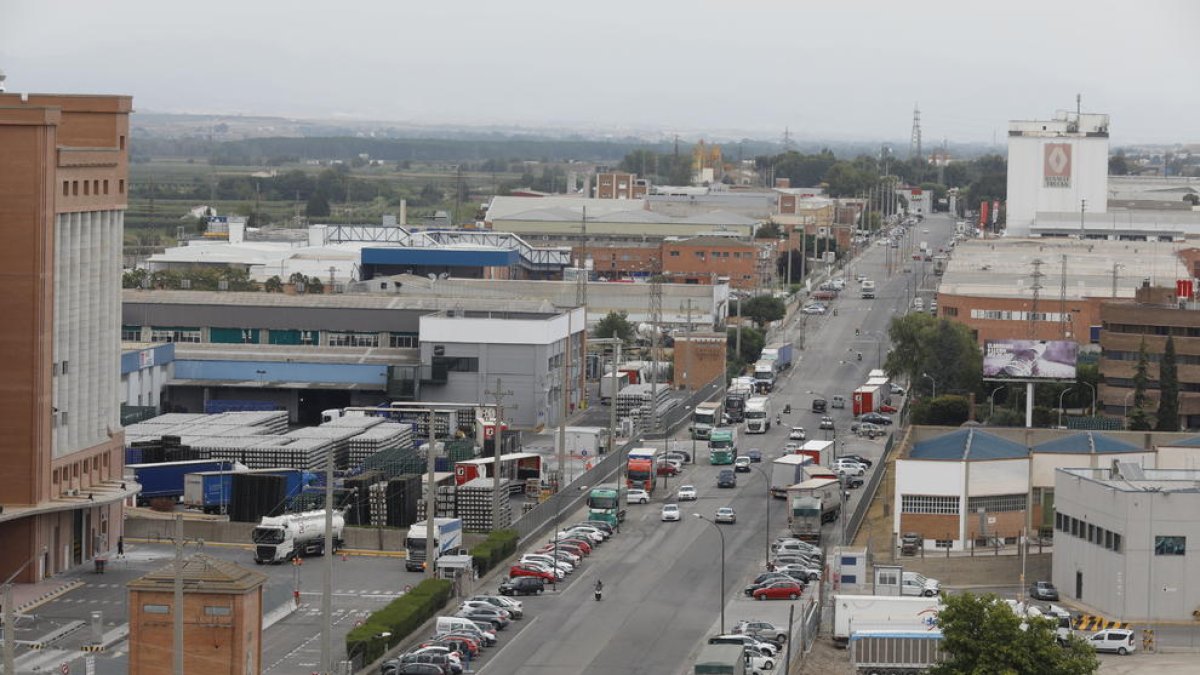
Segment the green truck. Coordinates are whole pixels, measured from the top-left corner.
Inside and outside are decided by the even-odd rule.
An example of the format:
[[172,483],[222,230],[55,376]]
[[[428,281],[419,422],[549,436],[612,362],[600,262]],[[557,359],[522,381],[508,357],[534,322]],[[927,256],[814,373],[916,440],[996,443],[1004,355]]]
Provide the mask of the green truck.
[[710,465],[732,465],[737,455],[737,431],[735,427],[717,427],[711,432],[709,441]]
[[746,669],[744,652],[745,647],[741,645],[729,644],[712,644],[704,646],[697,658],[694,668],[694,675],[745,675]]
[[588,495],[589,519],[605,522],[614,527],[624,520],[626,515],[627,488],[614,483],[595,486]]

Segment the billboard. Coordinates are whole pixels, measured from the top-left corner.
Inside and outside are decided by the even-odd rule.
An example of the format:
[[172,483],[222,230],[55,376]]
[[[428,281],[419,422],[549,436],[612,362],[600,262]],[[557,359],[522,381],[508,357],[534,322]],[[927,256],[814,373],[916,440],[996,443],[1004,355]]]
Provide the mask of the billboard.
[[1010,380],[1027,381],[1050,380],[1076,380],[1077,343],[1070,341],[1007,340],[993,340],[985,342],[983,364],[983,378],[991,380]]

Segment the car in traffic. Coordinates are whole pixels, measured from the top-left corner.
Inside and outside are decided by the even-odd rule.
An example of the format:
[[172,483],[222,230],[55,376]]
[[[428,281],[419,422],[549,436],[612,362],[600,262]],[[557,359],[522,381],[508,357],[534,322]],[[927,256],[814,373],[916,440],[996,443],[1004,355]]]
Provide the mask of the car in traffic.
[[788,439],[791,440],[806,441],[806,433],[804,427],[800,426],[792,426],[789,431]]
[[751,472],[751,459],[746,456],[738,456],[734,462],[734,470],[737,472]]
[[775,581],[753,591],[751,595],[755,600],[784,599],[794,600],[799,598],[803,594],[804,587],[796,581]]
[[504,596],[531,595],[536,595],[541,594],[544,590],[544,581],[541,577],[523,576],[519,576],[510,578],[501,583],[497,592]]
[[677,498],[681,501],[694,501],[698,499],[698,496],[696,487],[692,485],[681,485],[677,491]]
[[833,418],[828,416],[823,416],[818,427],[822,430],[831,430],[835,429],[835,424]]
[[1126,655],[1136,650],[1133,631],[1128,629],[1106,629],[1093,634],[1088,641],[1095,651],[1102,652],[1114,652],[1120,655]]
[[649,502],[650,498],[649,494],[646,490],[638,488],[628,489],[627,498],[628,503],[645,504]]
[[864,414],[860,418],[860,422],[863,422],[875,424],[882,426],[890,426],[892,423],[892,419],[888,416],[873,412]]
[[661,520],[665,522],[676,522],[681,520],[681,513],[678,504],[666,504],[662,507],[661,514]]
[[1031,598],[1048,601],[1059,600],[1059,592],[1053,583],[1048,581],[1036,581],[1030,586],[1029,593]]
[[761,463],[763,458],[762,452],[757,448],[753,448],[747,451],[746,455],[752,463]]
[[810,315],[823,315],[827,312],[826,306],[818,303],[804,306],[801,310],[803,314]]
[[717,483],[718,488],[735,488],[737,484],[736,474],[733,470],[727,469],[722,469],[718,476]]
[[731,507],[721,507],[716,510],[715,519],[715,523],[725,523],[732,524],[736,523],[736,515],[734,509]]

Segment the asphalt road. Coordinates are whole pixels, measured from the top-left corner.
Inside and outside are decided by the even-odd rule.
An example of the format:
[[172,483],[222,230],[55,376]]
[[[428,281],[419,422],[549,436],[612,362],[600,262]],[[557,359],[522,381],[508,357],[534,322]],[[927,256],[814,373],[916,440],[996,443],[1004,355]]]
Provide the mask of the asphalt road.
[[[697,462],[656,490],[650,505],[630,505],[630,516],[618,535],[598,549],[559,594],[527,599],[525,624],[502,639],[499,647],[476,670],[487,675],[578,672],[587,675],[685,673],[689,659],[717,626],[721,603],[738,596],[746,581],[763,569],[765,541],[787,531],[782,500],[773,500],[769,527],[766,519],[768,478],[756,471],[740,475],[736,489],[716,488],[717,467],[709,466],[702,442]],[[820,415],[810,413],[813,391],[827,399],[839,393],[848,397],[887,350],[886,329],[892,317],[910,307],[912,294],[932,285],[932,267],[910,259],[913,242],[927,240],[936,248],[953,234],[953,220],[936,216],[913,229],[900,249],[871,245],[846,270],[849,278],[860,271],[878,282],[875,300],[860,300],[853,280],[835,303],[839,315],[796,316],[771,337],[805,344],[799,362],[783,376],[771,398],[776,411],[789,401],[794,411],[765,435],[739,435],[739,450],[757,447],[765,454],[764,467],[786,444],[787,427],[796,424],[806,427],[810,440],[826,434],[818,429]],[[831,409],[839,453],[853,452],[876,458],[882,453],[884,440],[869,441],[850,436],[851,409]],[[661,523],[660,510],[680,484],[697,485],[699,501],[681,504],[684,521]],[[693,511],[711,517],[719,506],[734,506],[739,522],[720,526],[725,542],[725,587],[721,588],[721,539],[712,525],[689,516]],[[590,596],[595,579],[605,580],[605,599],[597,604]],[[839,544],[840,522],[827,525],[825,544]],[[692,443],[681,434],[670,443],[690,450]],[[851,492],[849,511],[860,497],[860,491]],[[727,625],[743,617],[726,616]]]

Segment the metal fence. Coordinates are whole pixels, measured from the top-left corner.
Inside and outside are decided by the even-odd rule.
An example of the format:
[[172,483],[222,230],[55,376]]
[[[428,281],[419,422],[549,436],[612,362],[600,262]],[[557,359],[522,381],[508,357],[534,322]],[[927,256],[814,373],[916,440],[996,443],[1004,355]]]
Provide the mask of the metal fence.
[[862,489],[861,497],[847,524],[843,545],[849,545],[855,538],[868,512],[877,490],[887,470],[887,461],[896,443],[896,437],[894,433],[888,435],[884,450],[878,462],[876,470],[872,474]]

